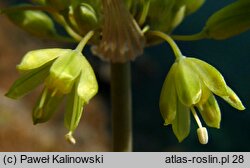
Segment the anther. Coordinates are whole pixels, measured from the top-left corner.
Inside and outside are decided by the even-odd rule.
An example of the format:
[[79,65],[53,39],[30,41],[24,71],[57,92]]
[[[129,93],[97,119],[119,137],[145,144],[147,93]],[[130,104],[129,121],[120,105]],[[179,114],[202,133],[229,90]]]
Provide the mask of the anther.
[[194,117],[196,121],[199,128],[197,129],[197,133],[199,141],[201,144],[207,144],[208,142],[208,133],[206,128],[202,126],[202,124],[194,108],[195,107],[191,107],[191,110]]
[[74,137],[72,136],[72,132],[71,131],[69,132],[65,135],[65,138],[69,143],[74,144],[76,143],[76,141]]
[[197,131],[198,138],[200,143],[203,144],[207,144],[208,142],[208,133],[206,128],[204,127],[200,128],[198,128]]

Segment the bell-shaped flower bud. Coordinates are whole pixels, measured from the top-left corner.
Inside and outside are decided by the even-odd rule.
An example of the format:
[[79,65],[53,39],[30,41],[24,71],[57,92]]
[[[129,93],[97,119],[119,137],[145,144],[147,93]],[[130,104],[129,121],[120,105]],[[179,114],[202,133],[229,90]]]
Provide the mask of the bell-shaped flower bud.
[[175,72],[177,65],[177,63],[174,63],[171,68],[166,78],[162,87],[160,98],[159,107],[160,107],[160,111],[165,123],[163,124],[166,125],[171,124],[173,120],[174,120],[176,116],[177,104],[177,96],[174,79]]
[[196,11],[202,6],[205,1],[206,0],[177,0],[179,1],[174,1],[174,5],[172,10],[171,25],[171,31],[179,25],[183,20],[186,16]]
[[35,36],[42,38],[51,38],[55,36],[57,36],[56,30],[53,22],[51,18],[45,13],[40,11],[24,10],[17,10],[19,11],[11,12],[6,11],[7,16],[9,17],[11,21],[24,30],[29,33]]
[[202,33],[204,33],[208,38],[212,38],[218,40],[222,40],[237,35],[250,29],[250,18],[249,20],[250,14],[250,1],[248,0],[238,0],[233,3],[230,4],[216,12],[207,20],[206,25],[203,30]]
[[200,112],[202,117],[208,126],[216,128],[220,128],[221,114],[219,106],[213,94],[210,94],[210,96],[204,104],[200,105],[198,105],[198,108]]
[[[196,11],[204,4],[205,0],[177,0],[179,1],[173,0],[164,0],[166,1],[158,0],[153,0],[155,1],[150,1],[150,5],[148,11],[148,13],[145,24],[150,25],[150,29],[160,31],[166,33],[171,33],[183,20],[186,16]],[[151,36],[147,36],[147,44],[155,44],[160,42],[162,41],[158,39],[160,38],[155,38]],[[137,3],[137,9],[140,7]],[[164,13],[164,15],[161,14]]]
[[[175,3],[176,2],[172,0],[168,1],[156,0],[150,2],[150,5],[146,22],[146,24],[150,25],[150,28],[153,30],[158,30],[164,32],[169,33],[171,32],[172,18],[175,16],[176,12],[175,10],[173,13]],[[159,38],[150,40],[151,42],[152,43],[156,43],[153,41],[159,40]],[[163,14],[164,12],[164,16]]]
[[84,35],[91,30],[97,29],[99,25],[99,20],[98,20],[96,12],[94,8],[90,5],[86,3],[81,3],[76,6],[73,6],[73,15],[75,20],[78,27],[78,30],[82,33],[80,34],[84,34]]
[[188,63],[186,60],[187,58],[184,57],[179,60],[178,60],[175,74],[175,78],[176,90],[180,101],[185,105],[189,107],[199,102],[201,97],[202,90],[201,89],[201,83],[199,77]]
[[183,20],[185,16],[186,8],[186,6],[184,5],[180,7],[176,13],[173,19],[172,24],[172,29],[173,29],[179,25]]

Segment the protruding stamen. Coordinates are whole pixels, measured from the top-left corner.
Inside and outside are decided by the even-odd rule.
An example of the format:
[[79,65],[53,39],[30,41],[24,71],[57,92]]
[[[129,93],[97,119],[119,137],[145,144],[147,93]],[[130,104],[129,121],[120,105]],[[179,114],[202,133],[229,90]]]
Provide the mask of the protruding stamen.
[[198,128],[197,131],[198,138],[200,143],[203,144],[207,144],[208,142],[208,133],[206,128],[204,127],[200,128]]
[[42,95],[41,99],[39,103],[39,108],[40,110],[43,106],[45,102],[47,95],[48,89],[49,88],[45,87],[43,92]]
[[202,124],[194,108],[195,107],[191,107],[191,110],[194,117],[196,121],[199,128],[197,129],[197,133],[199,141],[201,144],[207,144],[208,142],[208,133],[206,128],[202,126]]
[[199,118],[194,108],[195,107],[191,107],[191,110],[194,117],[196,121],[199,128],[202,128],[203,127]]
[[69,132],[65,135],[66,142],[67,141],[72,144],[75,144],[76,142],[75,138],[72,136],[72,132],[71,131]]

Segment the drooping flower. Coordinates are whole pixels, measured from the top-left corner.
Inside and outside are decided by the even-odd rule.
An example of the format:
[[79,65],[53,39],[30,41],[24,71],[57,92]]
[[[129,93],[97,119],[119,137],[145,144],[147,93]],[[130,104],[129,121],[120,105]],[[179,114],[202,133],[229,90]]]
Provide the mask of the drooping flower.
[[231,105],[235,108],[239,110],[244,110],[245,108],[238,97],[233,91],[232,89],[228,87],[223,77],[218,70],[209,64],[201,60],[194,58],[189,58],[184,56],[180,56],[175,62],[172,66],[164,82],[161,93],[160,100],[160,110],[166,125],[171,124],[174,133],[179,141],[180,142],[184,140],[188,135],[190,131],[190,110],[195,118],[199,127],[197,131],[198,136],[200,143],[205,144],[208,142],[208,136],[206,128],[202,126],[198,116],[195,109],[198,109],[202,117],[207,125],[211,127],[220,128],[221,114],[219,106],[215,98],[214,94],[222,98]]
[[72,135],[80,120],[82,114],[83,106],[87,104],[92,97],[98,92],[98,86],[94,72],[91,66],[81,52],[88,39],[94,34],[89,32],[75,50],[54,48],[55,49],[42,49],[28,52],[17,67],[21,74],[20,78],[16,80],[9,90],[6,96],[16,99],[23,96],[44,82],[44,89],[33,110],[33,120],[34,124],[45,122],[49,120],[65,96],[67,99],[67,104],[65,118],[65,125],[70,132],[65,136],[68,141],[75,144],[75,140]]

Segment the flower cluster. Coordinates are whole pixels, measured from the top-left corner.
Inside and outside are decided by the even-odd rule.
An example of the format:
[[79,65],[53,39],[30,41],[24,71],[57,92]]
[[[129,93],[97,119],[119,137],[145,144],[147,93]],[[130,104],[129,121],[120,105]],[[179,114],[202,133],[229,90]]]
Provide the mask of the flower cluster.
[[65,97],[66,97],[67,101],[65,119],[65,125],[70,132],[65,136],[68,141],[75,144],[75,140],[72,135],[80,120],[82,114],[83,108],[98,91],[98,86],[94,72],[87,60],[81,53],[83,48],[86,43],[86,38],[91,38],[92,32],[83,39],[75,50],[58,48],[37,50],[28,52],[17,67],[21,74],[20,78],[16,80],[6,95],[11,98],[20,98],[44,82],[44,88],[42,93],[33,110],[33,120],[34,124],[45,122],[49,120]]
[[221,97],[227,102],[234,107],[239,110],[243,110],[245,109],[243,105],[240,100],[230,87],[228,87],[223,77],[218,70],[209,64],[201,60],[194,58],[190,58],[183,56],[179,56],[176,60],[172,66],[166,78],[162,88],[160,99],[160,110],[166,125],[172,124],[172,128],[174,133],[180,142],[185,139],[188,135],[190,131],[190,110],[195,118],[199,127],[197,131],[198,136],[200,143],[205,144],[208,142],[208,136],[206,128],[202,126],[198,116],[195,109],[198,109],[202,117],[207,125],[211,127],[220,128],[221,114],[220,109],[216,100],[214,94]]

